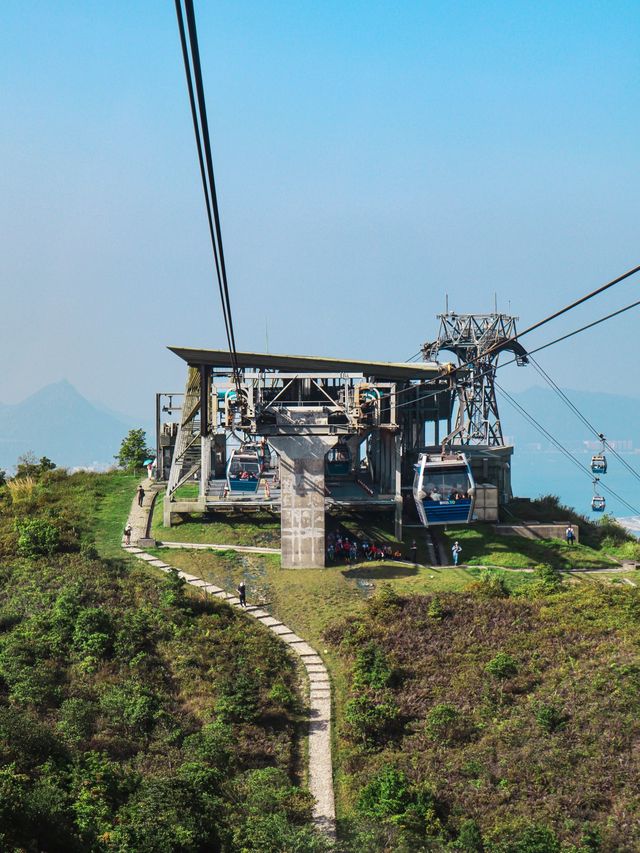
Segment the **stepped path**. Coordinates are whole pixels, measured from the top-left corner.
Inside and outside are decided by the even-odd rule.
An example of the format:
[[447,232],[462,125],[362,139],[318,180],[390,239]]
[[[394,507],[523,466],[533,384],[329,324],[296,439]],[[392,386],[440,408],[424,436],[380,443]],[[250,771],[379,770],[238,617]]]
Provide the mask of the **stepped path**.
[[[226,591],[193,575],[176,570],[188,584],[233,606],[261,623],[275,634],[299,657],[306,670],[310,687],[309,706],[309,745],[308,767],[309,789],[315,799],[314,820],[319,829],[333,837],[335,833],[335,809],[331,754],[331,690],[329,676],[321,658],[309,644],[264,609],[251,605],[241,608],[239,599]],[[149,533],[151,511],[156,495],[163,487],[145,479],[142,483],[145,493],[141,507],[136,494],[127,521],[132,526],[131,545],[122,547],[133,556],[164,572],[170,571],[173,567],[145,551],[138,543],[144,543]],[[268,551],[273,549],[255,549],[247,547],[242,549],[254,552]],[[227,550],[231,546],[197,546]],[[186,543],[175,543],[173,547],[195,547]]]

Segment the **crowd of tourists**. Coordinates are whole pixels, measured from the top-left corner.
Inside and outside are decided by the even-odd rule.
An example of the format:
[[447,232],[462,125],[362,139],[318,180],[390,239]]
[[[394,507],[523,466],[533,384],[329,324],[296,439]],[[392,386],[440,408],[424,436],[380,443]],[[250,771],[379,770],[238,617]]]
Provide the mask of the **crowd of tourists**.
[[355,537],[344,536],[330,532],[327,537],[327,557],[330,562],[339,561],[350,563],[366,560],[367,561],[398,559],[402,559],[402,554],[399,550],[395,550],[389,543],[376,544],[365,539],[360,541]]

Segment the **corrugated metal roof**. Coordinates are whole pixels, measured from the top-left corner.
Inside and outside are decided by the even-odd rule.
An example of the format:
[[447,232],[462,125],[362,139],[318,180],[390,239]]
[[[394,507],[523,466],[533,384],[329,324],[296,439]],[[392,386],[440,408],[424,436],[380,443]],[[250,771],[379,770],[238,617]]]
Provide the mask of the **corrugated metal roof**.
[[[333,372],[338,373],[360,373],[367,377],[376,377],[382,379],[413,379],[424,380],[435,376],[442,372],[442,365],[433,362],[409,363],[396,363],[320,357],[249,352],[237,352],[238,367],[305,373]],[[171,346],[167,347],[191,366],[203,366],[227,368],[232,366],[230,353],[226,350],[209,350]]]

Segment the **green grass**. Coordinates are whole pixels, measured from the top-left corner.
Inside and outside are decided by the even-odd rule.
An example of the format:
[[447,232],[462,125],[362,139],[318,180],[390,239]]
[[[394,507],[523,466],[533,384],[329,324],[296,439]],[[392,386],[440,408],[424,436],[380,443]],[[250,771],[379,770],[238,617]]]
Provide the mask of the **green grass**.
[[108,473],[100,476],[97,486],[94,530],[96,546],[100,555],[104,557],[121,557],[123,553],[121,547],[121,537],[135,493],[136,485],[140,479],[138,475],[121,472]]
[[458,539],[462,548],[461,560],[470,565],[487,565],[508,568],[530,568],[542,563],[551,565],[558,570],[602,568],[617,565],[607,554],[581,544],[570,546],[560,539],[541,540],[529,539],[517,536],[498,536],[489,525],[478,524],[468,527],[443,530],[442,535],[449,553],[452,543]]
[[195,483],[187,483],[180,486],[175,492],[175,498],[178,500],[197,500],[199,497],[199,485]]
[[262,546],[280,548],[280,525],[279,516],[267,512],[245,513],[237,512],[233,513],[185,514],[178,517],[172,527],[163,527],[163,495],[159,494],[156,500],[152,522],[151,535],[159,541],[196,543],[201,544],[225,544]]

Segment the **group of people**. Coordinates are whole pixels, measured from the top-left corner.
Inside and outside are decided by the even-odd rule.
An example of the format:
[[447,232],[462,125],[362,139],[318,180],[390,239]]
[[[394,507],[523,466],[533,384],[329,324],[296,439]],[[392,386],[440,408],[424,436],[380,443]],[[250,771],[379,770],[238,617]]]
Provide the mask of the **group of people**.
[[360,559],[369,561],[391,559],[399,559],[403,556],[400,551],[396,550],[388,543],[378,545],[365,540],[360,542],[355,538],[344,537],[330,532],[327,537],[327,557],[329,561],[342,560],[347,563],[356,562]]
[[455,501],[469,499],[469,494],[460,483],[452,489],[441,490],[433,484],[431,484],[426,487],[425,494],[427,500],[436,502],[444,500]]
[[248,480],[252,480],[254,481],[258,479],[258,475],[254,473],[250,472],[246,470],[242,470],[239,474],[230,474],[231,479]]

